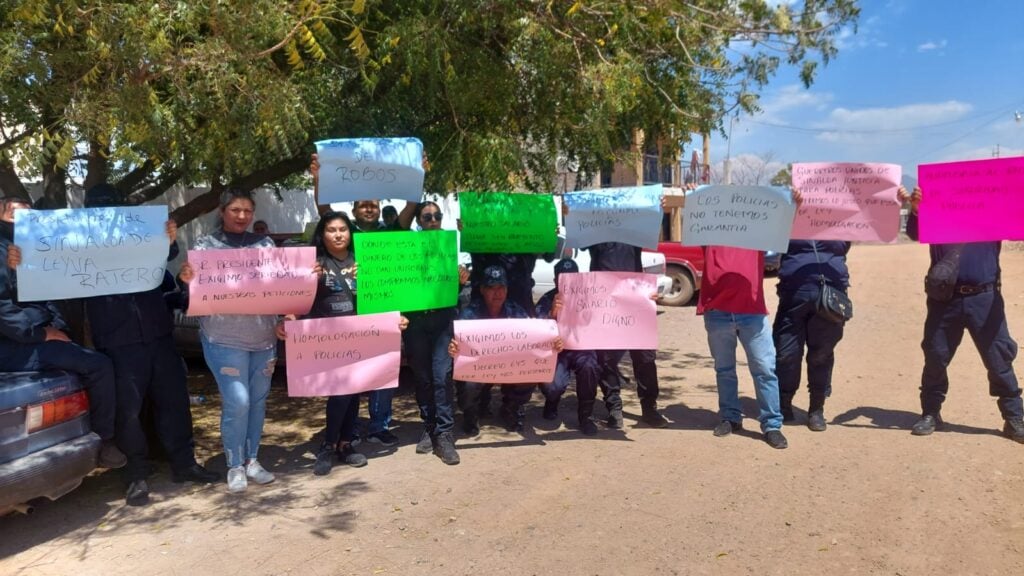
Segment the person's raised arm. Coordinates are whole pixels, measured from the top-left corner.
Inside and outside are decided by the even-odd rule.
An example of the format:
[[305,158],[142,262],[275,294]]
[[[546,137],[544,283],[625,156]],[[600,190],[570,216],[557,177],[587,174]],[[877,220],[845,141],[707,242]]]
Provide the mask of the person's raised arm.
[[319,198],[319,174],[320,164],[318,159],[318,155],[314,153],[311,157],[311,163],[309,169],[313,179],[314,189],[314,201],[316,205],[318,213],[321,216],[330,210],[330,204],[321,204]]

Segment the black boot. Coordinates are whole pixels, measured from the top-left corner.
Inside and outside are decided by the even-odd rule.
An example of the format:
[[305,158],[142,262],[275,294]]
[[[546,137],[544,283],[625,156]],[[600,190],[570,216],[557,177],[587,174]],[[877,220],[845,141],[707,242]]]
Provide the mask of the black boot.
[[462,425],[463,431],[467,437],[474,437],[479,435],[480,431],[478,423],[478,411],[475,409],[468,409],[463,411],[463,421]]
[[525,426],[525,406],[517,406],[509,402],[502,402],[501,416],[506,428],[510,432],[523,433]]
[[780,397],[780,401],[781,413],[783,418],[783,422],[787,423],[795,421],[795,417],[792,405],[792,395],[782,394]]
[[587,436],[594,436],[597,432],[597,427],[592,418],[592,414],[594,405],[594,401],[580,401],[578,411],[579,425],[581,433]]
[[823,412],[825,397],[823,394],[811,394],[810,398],[810,402],[808,410],[808,420],[807,425],[810,430],[815,431],[825,431],[827,426]]
[[455,465],[459,464],[460,460],[459,456],[455,448],[455,443],[454,439],[450,433],[446,432],[433,438],[433,453],[439,457],[444,464],[451,465]]
[[558,410],[559,400],[557,399],[552,400],[548,399],[545,402],[542,415],[545,420],[556,420],[558,417]]

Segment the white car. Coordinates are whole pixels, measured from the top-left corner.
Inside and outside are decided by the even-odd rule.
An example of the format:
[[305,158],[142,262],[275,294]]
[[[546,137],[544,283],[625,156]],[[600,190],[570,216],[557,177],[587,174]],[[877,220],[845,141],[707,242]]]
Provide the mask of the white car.
[[[670,291],[673,281],[666,275],[666,261],[664,255],[656,252],[642,251],[642,264],[646,273],[657,275],[657,292],[659,299]],[[536,300],[554,288],[554,265],[558,260],[547,262],[542,259],[538,259],[534,270],[533,277],[535,284],[533,288],[533,295]],[[577,264],[581,272],[588,272],[590,268],[590,252],[586,250],[572,249],[570,256],[569,249],[562,253],[564,257],[571,257]]]

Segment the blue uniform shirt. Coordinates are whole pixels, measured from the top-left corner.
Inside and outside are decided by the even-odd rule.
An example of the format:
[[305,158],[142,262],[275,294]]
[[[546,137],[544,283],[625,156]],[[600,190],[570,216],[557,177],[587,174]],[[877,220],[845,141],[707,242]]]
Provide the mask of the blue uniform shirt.
[[779,290],[792,291],[806,284],[818,284],[821,276],[825,277],[826,282],[836,287],[845,288],[849,285],[849,273],[846,262],[846,256],[851,246],[849,242],[833,241],[791,240],[786,253],[782,255],[778,273]]
[[[1000,276],[999,257],[1001,250],[1001,242],[995,241],[988,242],[975,242],[963,244],[959,265],[958,284],[969,285],[982,285],[997,282]],[[931,244],[930,249],[930,254],[932,265],[941,260],[950,249],[956,244]],[[912,212],[908,217],[907,228],[907,235],[914,240],[919,240],[919,224],[918,215]]]

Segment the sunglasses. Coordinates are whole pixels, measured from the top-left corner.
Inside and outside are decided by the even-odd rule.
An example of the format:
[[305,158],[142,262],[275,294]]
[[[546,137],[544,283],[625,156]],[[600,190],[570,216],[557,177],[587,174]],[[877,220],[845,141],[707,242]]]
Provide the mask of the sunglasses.
[[443,214],[439,212],[434,213],[423,213],[419,216],[423,222],[433,222],[431,221],[442,222]]

